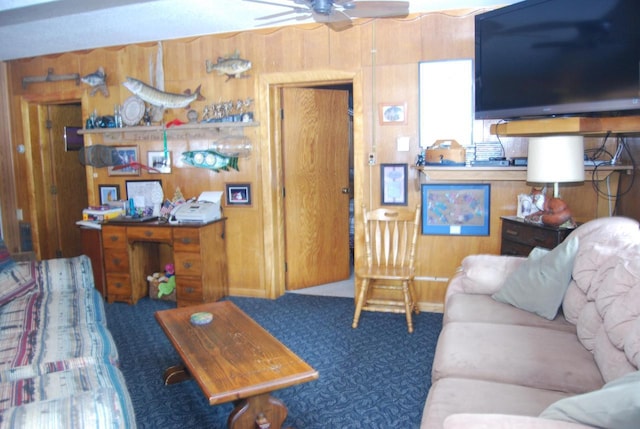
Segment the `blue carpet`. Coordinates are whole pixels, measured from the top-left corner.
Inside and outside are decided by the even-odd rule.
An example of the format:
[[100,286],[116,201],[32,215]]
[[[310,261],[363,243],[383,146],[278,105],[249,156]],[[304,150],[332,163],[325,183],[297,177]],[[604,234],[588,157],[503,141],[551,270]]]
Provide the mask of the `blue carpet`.
[[[353,428],[418,428],[430,383],[430,374],[436,342],[442,325],[442,314],[422,313],[414,317],[414,334],[408,334],[404,315],[363,312],[358,329],[351,328],[354,306],[353,299],[286,294],[276,300],[234,297],[228,298],[320,373],[319,379],[275,392],[274,396],[284,401],[288,408],[288,416],[284,426],[300,429]],[[175,307],[175,303],[144,298],[133,306],[121,303],[106,304],[107,320],[120,354],[123,371],[132,399],[139,428],[226,428],[227,417],[232,409],[231,403],[210,407],[194,380],[165,387],[161,377],[166,368],[179,362],[178,355],[154,319],[154,311]]]

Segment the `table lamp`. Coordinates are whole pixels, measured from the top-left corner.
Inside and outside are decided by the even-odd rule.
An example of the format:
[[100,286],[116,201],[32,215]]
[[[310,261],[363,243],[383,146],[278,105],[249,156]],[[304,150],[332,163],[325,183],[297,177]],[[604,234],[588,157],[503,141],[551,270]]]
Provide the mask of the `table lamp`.
[[564,135],[534,137],[529,139],[528,152],[527,182],[544,184],[553,183],[554,189],[553,198],[545,198],[543,211],[532,215],[532,220],[538,220],[545,225],[558,226],[571,219],[571,214],[567,205],[559,196],[559,183],[584,182],[584,144],[582,136]]

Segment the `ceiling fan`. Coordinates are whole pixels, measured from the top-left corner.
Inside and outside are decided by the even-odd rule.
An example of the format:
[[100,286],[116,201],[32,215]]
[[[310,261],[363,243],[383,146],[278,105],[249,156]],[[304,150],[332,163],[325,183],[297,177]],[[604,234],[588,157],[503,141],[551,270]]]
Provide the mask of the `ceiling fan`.
[[292,20],[302,21],[312,18],[316,22],[328,24],[334,30],[339,31],[351,27],[353,18],[366,18],[399,17],[409,15],[409,2],[392,0],[382,1],[356,0],[285,0],[281,3],[263,0],[244,0],[253,2],[289,8],[290,10],[258,18],[262,20],[271,20],[266,25],[272,25]]

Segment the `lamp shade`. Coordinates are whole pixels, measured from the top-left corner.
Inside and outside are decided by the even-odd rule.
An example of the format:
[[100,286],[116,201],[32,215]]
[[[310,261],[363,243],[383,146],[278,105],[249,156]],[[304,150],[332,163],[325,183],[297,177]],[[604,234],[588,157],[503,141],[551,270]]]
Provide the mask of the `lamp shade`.
[[533,183],[550,183],[579,182],[584,181],[584,144],[582,136],[557,135],[557,136],[534,137],[529,139],[527,169],[527,181]]

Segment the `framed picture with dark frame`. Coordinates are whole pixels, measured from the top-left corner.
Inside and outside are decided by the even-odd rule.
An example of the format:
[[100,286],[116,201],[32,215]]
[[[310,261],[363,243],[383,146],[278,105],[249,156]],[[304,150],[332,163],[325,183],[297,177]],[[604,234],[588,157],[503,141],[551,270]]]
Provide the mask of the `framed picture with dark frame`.
[[111,201],[116,201],[120,200],[120,186],[116,184],[112,185],[99,185],[100,204],[105,205]]
[[422,235],[463,235],[488,236],[490,229],[490,184],[421,184],[422,220]]
[[381,194],[381,205],[402,205],[406,206],[408,203],[407,197],[408,181],[407,172],[408,174],[408,168],[407,164],[380,164]]
[[247,183],[239,184],[241,183],[227,183],[226,186],[226,201],[228,206],[251,206],[251,185]]
[[[135,208],[140,208],[144,207],[145,209],[153,207],[154,195],[154,190],[158,186],[162,187],[162,183],[161,180],[128,180],[125,182],[126,188],[126,196],[127,200],[133,199]],[[163,197],[160,198],[162,201]]]

